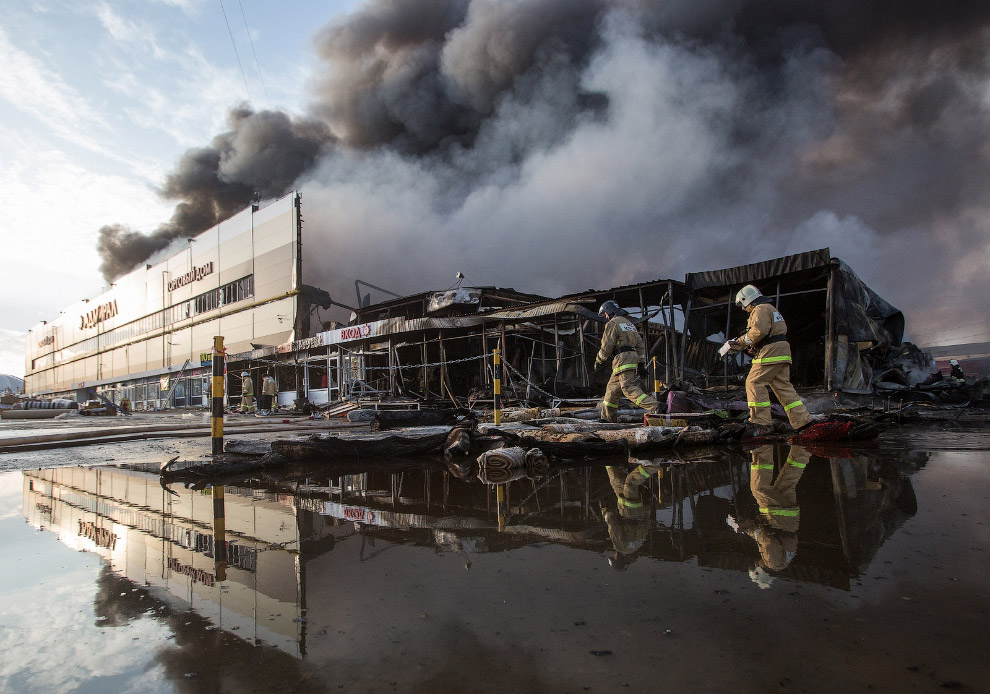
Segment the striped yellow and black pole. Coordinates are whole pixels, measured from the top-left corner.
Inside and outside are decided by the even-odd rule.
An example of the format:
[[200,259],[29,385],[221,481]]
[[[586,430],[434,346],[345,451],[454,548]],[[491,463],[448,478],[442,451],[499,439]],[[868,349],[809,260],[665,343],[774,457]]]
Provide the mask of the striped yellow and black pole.
[[497,348],[493,350],[493,367],[494,415],[494,425],[500,425],[501,419],[502,400],[501,385],[502,371],[500,350]]
[[211,421],[212,455],[218,455],[223,452],[224,379],[225,365],[225,356],[222,336],[215,336],[212,357]]
[[227,546],[225,532],[224,486],[212,486],[213,511],[214,515],[213,531],[214,547],[215,577],[217,581],[226,581],[227,555]]
[[654,377],[654,396],[656,396],[662,388],[663,384],[659,377],[657,358],[656,356],[652,356],[652,361]]

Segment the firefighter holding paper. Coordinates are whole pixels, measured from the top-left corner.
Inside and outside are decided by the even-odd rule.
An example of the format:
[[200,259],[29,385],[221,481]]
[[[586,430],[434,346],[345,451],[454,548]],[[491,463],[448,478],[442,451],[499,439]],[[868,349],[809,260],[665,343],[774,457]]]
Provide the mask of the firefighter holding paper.
[[769,298],[764,296],[754,285],[746,285],[736,294],[735,303],[749,314],[746,332],[729,345],[734,349],[747,351],[752,357],[752,366],[746,381],[746,391],[750,414],[747,429],[748,434],[753,437],[764,436],[772,432],[771,405],[768,389],[773,391],[784,409],[792,428],[797,432],[815,422],[790,381],[791,351],[786,335],[787,327],[782,316]]
[[610,362],[612,371],[601,406],[601,420],[607,422],[617,422],[619,401],[623,394],[638,406],[655,413],[660,405],[656,399],[642,390],[639,379],[645,378],[648,373],[645,366],[645,349],[643,341],[635,325],[614,300],[607,300],[601,306],[599,313],[608,321],[603,332],[600,350],[595,361],[595,370]]

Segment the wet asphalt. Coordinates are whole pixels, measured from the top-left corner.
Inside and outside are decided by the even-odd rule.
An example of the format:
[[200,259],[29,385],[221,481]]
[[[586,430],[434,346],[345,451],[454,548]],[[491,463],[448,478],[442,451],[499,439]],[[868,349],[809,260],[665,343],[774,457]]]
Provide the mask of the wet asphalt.
[[985,509],[990,498],[990,429],[942,425],[890,431],[869,445],[801,450],[788,446],[722,447],[630,462],[583,460],[541,476],[521,473],[500,488],[454,474],[437,461],[402,462],[398,470],[379,460],[368,473],[334,477],[323,464],[227,483],[220,503],[215,488],[161,487],[156,466],[173,457],[191,461],[208,459],[210,438],[157,439],[0,455],[0,668],[0,692],[503,692],[680,692],[987,691],[988,683],[990,533]]

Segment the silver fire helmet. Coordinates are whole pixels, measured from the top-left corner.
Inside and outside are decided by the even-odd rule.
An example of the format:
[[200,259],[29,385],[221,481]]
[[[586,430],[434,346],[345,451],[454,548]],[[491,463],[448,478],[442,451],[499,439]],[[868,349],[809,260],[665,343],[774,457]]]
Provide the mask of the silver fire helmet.
[[607,300],[603,302],[599,310],[599,315],[608,315],[612,316],[617,315],[618,311],[620,310],[618,304],[613,300]]

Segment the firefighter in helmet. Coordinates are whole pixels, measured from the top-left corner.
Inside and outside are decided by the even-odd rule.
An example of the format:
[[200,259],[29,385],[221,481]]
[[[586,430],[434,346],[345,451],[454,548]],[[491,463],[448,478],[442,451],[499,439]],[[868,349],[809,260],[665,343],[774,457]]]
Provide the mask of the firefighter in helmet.
[[262,383],[260,403],[260,410],[255,416],[266,416],[271,414],[273,409],[277,394],[277,386],[276,382],[270,373],[266,373],[262,379]]
[[950,378],[954,381],[960,383],[965,383],[965,375],[957,359],[950,359],[949,363],[950,365]]
[[752,366],[746,381],[746,390],[749,409],[748,432],[750,436],[762,436],[772,432],[771,405],[768,389],[773,391],[783,407],[792,428],[797,432],[815,422],[790,381],[791,351],[786,335],[787,327],[782,316],[769,298],[764,296],[754,285],[746,285],[736,294],[735,303],[749,314],[746,332],[729,345],[735,349],[748,351],[752,358]]
[[242,387],[241,413],[251,413],[255,411],[254,396],[254,388],[253,381],[248,371],[241,371]]
[[640,380],[648,375],[645,365],[645,349],[643,341],[635,325],[614,300],[607,300],[600,307],[599,314],[607,320],[602,336],[600,350],[595,361],[595,370],[607,363],[611,364],[611,373],[601,405],[601,420],[607,422],[616,422],[620,397],[624,395],[638,406],[650,412],[656,412],[659,407],[658,400],[641,389]]

